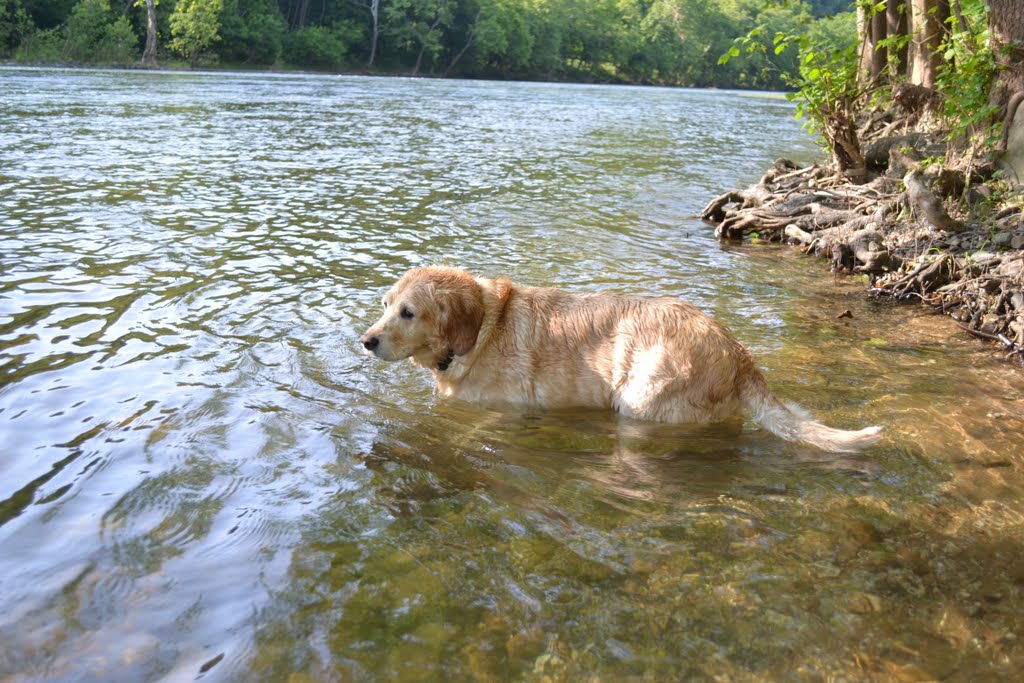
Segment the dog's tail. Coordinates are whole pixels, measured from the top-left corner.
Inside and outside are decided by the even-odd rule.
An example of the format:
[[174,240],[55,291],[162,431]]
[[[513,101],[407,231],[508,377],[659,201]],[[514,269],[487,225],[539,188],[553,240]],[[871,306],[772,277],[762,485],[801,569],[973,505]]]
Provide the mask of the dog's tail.
[[881,427],[874,426],[855,431],[848,431],[831,428],[816,422],[804,410],[793,404],[784,404],[771,392],[763,376],[758,373],[751,377],[741,386],[740,395],[744,406],[750,411],[755,422],[783,439],[809,444],[829,452],[854,452],[870,446],[880,438]]

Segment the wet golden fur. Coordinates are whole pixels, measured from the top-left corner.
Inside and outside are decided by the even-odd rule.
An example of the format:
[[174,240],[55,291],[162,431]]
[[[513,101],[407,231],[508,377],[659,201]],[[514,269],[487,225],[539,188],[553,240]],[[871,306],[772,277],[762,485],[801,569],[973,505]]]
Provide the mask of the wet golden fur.
[[745,348],[723,327],[692,306],[674,298],[656,298],[605,293],[575,294],[554,289],[512,285],[507,279],[477,278],[460,269],[437,266],[410,270],[384,295],[385,314],[360,339],[369,354],[389,362],[407,358],[432,371],[440,394],[476,402],[503,402],[551,408],[576,406],[612,409],[629,417],[673,423],[709,422],[728,418],[747,408],[758,423],[784,438],[810,443],[831,451],[856,450],[876,440],[878,427],[850,433],[822,426],[775,399]]

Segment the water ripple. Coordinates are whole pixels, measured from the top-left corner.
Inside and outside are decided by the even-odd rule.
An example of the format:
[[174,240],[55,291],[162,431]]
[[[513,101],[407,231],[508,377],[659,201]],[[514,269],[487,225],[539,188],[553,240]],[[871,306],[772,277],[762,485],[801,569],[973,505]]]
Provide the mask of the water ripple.
[[[6,106],[0,110],[0,559],[0,673],[20,679],[135,680],[211,676],[242,680],[373,678],[407,670],[436,679],[769,677],[795,656],[855,678],[838,615],[823,629],[820,600],[842,605],[842,590],[871,575],[887,540],[848,554],[829,599],[805,589],[822,584],[809,568],[839,567],[814,539],[849,538],[858,524],[938,539],[935,527],[904,525],[894,511],[939,497],[935,466],[898,448],[880,458],[881,477],[855,463],[827,466],[740,423],[721,430],[651,429],[595,413],[500,410],[435,400],[428,379],[403,364],[376,364],[358,354],[357,336],[377,315],[380,294],[406,267],[446,262],[526,284],[681,295],[726,321],[760,356],[784,391],[801,390],[827,413],[883,416],[897,403],[890,366],[930,355],[892,354],[877,344],[855,354],[864,303],[848,328],[829,313],[846,294],[746,249],[720,247],[692,217],[713,193],[755,177],[771,159],[798,147],[812,155],[785,102],[721,92],[324,76],[31,70],[0,70]],[[1013,506],[985,505],[976,519],[1015,519]],[[904,637],[882,625],[864,641]],[[912,364],[904,376],[935,371]],[[985,605],[1000,619],[1002,602]]]

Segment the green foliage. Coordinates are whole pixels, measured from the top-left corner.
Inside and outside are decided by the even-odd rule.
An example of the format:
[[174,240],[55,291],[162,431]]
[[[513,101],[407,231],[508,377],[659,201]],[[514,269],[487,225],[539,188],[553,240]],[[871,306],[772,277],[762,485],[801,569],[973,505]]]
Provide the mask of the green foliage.
[[20,61],[62,63],[84,63],[118,65],[130,64],[138,60],[138,38],[126,16],[113,13],[109,0],[80,0],[72,9],[65,23],[54,28],[32,30],[22,38],[13,55]]
[[[814,29],[815,23],[806,4],[798,2],[778,4],[766,3],[761,0],[737,0],[732,15],[738,17],[737,24],[746,28],[718,62],[722,66],[731,65],[735,70],[734,78],[741,86],[761,88],[783,89],[796,87],[792,81],[799,77],[799,49],[778,49],[778,42],[773,42],[773,36],[788,36],[787,46],[796,44],[798,40],[810,41],[809,35]],[[746,57],[734,66],[730,58],[746,53]]]
[[221,16],[220,38],[215,47],[217,55],[223,62],[261,65],[273,65],[281,59],[285,37],[288,29],[287,24],[274,0],[225,0]]
[[529,65],[538,40],[530,25],[530,14],[524,5],[514,0],[494,0],[489,3],[475,7],[478,17],[472,27],[474,33],[469,62],[474,67],[482,72],[522,73]]
[[[764,69],[774,72],[781,83],[794,91],[787,95],[797,106],[796,118],[806,118],[805,126],[813,133],[822,129],[829,119],[838,115],[852,116],[851,108],[862,94],[857,81],[858,58],[855,26],[853,16],[845,15],[831,20],[818,30],[801,32],[773,31],[766,25],[756,26],[745,35],[736,39],[730,49],[719,58],[720,63],[725,64],[744,53],[763,57]],[[798,60],[794,70],[782,59],[787,56]]]
[[950,130],[949,140],[965,143],[973,149],[992,149],[1001,138],[1001,122],[997,121],[998,108],[989,104],[989,90],[997,69],[995,56],[990,49],[986,7],[983,0],[960,0],[960,17],[950,17],[946,38],[942,45],[943,62],[937,73],[935,86],[943,95],[943,117]]
[[727,46],[732,29],[732,19],[724,12],[719,4],[703,0],[655,0],[639,22],[640,50],[629,66],[639,71],[645,80],[656,82],[663,80],[706,86],[725,85],[741,85],[738,81],[725,75],[726,70],[709,61],[705,55],[718,55]]
[[[786,88],[784,75],[797,76],[797,56],[767,52],[720,65],[715,59],[739,36],[764,25],[767,37],[778,31],[792,34],[824,27],[833,11],[846,0],[528,0],[381,0],[379,7],[380,32],[375,63],[388,70],[410,70],[468,76],[612,81],[723,87]],[[302,68],[337,69],[368,63],[372,28],[370,0],[164,0],[157,7],[161,48],[178,53],[194,65],[201,57],[227,64],[286,65]],[[67,28],[79,0],[0,0],[0,55],[16,50],[17,58],[44,61],[70,60],[63,41],[71,35]],[[106,24],[111,24],[126,10],[137,37],[133,49],[142,44],[145,33],[145,8],[136,0],[118,0]],[[103,45],[102,41],[78,40],[78,28],[71,48],[75,61],[92,62],[100,58],[86,54],[89,45]],[[123,23],[116,31],[122,44],[128,45]]]
[[289,63],[303,65],[318,69],[337,69],[344,65],[349,44],[357,39],[360,33],[359,29],[347,24],[343,24],[335,27],[310,26],[293,31],[286,36],[284,44],[284,59]]
[[138,60],[138,40],[125,16],[115,16],[111,8],[109,0],[82,0],[74,8],[70,17],[63,28],[65,37],[62,55],[63,60],[77,63],[128,64]]
[[223,6],[223,0],[178,0],[169,20],[171,39],[167,44],[170,49],[188,59],[191,65],[195,66],[203,53],[219,40],[220,16]]
[[78,0],[22,0],[21,4],[31,19],[34,26],[44,30],[56,28],[62,25],[67,19]]
[[15,59],[20,62],[35,63],[58,63],[62,61],[63,45],[62,31],[58,28],[34,30],[22,39],[14,53]]
[[[837,156],[844,141],[848,151],[857,145],[852,123],[858,111],[866,106],[884,106],[891,95],[890,87],[905,78],[899,63],[899,51],[911,41],[908,35],[889,35],[878,44],[885,48],[889,62],[887,72],[883,70],[881,83],[864,83],[867,79],[861,73],[854,13],[846,13],[815,21],[804,31],[773,31],[766,23],[755,26],[736,40],[719,60],[725,66],[744,53],[764,61],[777,70],[781,82],[795,91],[790,96],[797,104],[797,118],[806,118],[808,128],[822,133],[831,152]],[[991,52],[988,25],[988,10],[985,0],[958,0],[957,9],[944,28],[945,34],[937,53],[942,61],[936,70],[934,86],[941,106],[937,123],[949,131],[947,139],[971,155],[994,148],[1002,136],[996,108],[989,103],[991,86],[997,71],[997,58]],[[886,12],[887,1],[862,0],[861,6],[869,21],[873,14]],[[773,59],[788,53],[798,54],[799,62],[795,72]],[[767,36],[774,36],[769,47]]]
[[385,33],[386,41],[404,57],[406,62],[410,59],[414,60],[414,71],[418,70],[424,57],[431,63],[435,63],[444,48],[443,37],[444,32],[451,27],[456,3],[452,0],[389,0],[384,4],[383,15],[386,23]]
[[0,0],[0,57],[6,57],[11,55],[20,42],[21,37],[30,33],[33,28],[32,20],[18,0]]

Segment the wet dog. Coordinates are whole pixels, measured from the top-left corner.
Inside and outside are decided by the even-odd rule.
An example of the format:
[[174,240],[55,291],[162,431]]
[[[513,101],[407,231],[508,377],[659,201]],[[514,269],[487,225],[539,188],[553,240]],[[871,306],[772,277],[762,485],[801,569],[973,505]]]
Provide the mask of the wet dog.
[[607,293],[575,294],[553,289],[513,285],[509,280],[475,277],[462,269],[434,266],[409,270],[383,297],[384,315],[359,339],[367,354],[389,362],[408,358],[432,372],[440,395],[478,402],[526,404],[545,408],[588,407],[611,409],[637,419],[677,423],[696,423],[723,420],[747,409],[756,423],[785,439],[810,444],[828,451],[850,453],[876,442],[880,427],[852,431],[836,430],[813,421],[798,407],[784,404],[774,396],[746,349],[722,326],[692,306],[677,299],[634,296]]

